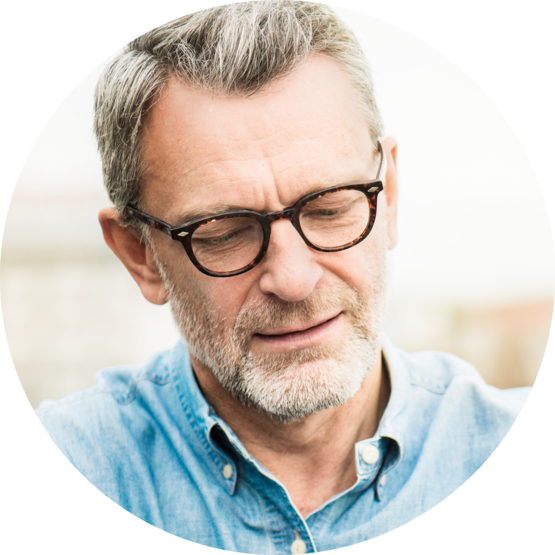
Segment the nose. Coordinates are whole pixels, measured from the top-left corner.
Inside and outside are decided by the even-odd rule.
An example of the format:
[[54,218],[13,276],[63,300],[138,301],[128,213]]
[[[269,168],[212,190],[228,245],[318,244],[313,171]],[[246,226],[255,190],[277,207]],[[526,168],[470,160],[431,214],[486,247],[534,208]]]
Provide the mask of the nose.
[[276,296],[285,301],[292,302],[297,302],[304,299],[310,295],[323,274],[323,270],[316,260],[317,254],[307,245],[294,227],[289,219],[281,219],[273,222],[272,221],[270,241],[266,254],[260,265],[262,272],[259,281],[259,288],[264,294]]

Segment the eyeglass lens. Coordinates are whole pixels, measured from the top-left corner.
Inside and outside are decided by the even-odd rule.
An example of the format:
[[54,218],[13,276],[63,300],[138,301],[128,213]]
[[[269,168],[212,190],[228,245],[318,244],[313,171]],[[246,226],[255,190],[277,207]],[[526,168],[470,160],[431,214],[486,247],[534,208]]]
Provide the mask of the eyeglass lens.
[[[299,213],[299,222],[304,235],[314,246],[322,248],[337,248],[355,241],[365,232],[370,216],[369,202],[365,194],[359,190],[348,189],[323,194],[304,205]],[[215,272],[231,272],[241,269],[255,260],[263,247],[264,235],[261,223],[257,219],[246,217],[227,217],[209,221],[196,229],[191,238],[191,244],[195,258],[207,270]]]
[[241,269],[253,261],[257,256],[262,248],[264,236],[262,225],[257,219],[246,217],[231,217],[222,219],[217,219],[210,221],[196,229],[191,238],[191,244],[194,255],[198,262],[206,269],[215,272],[230,272]]

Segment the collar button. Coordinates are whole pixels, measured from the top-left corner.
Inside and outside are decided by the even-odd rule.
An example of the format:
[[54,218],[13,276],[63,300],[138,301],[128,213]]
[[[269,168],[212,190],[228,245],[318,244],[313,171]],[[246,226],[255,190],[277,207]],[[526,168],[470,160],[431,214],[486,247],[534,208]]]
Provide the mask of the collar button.
[[370,464],[374,464],[378,461],[380,454],[378,449],[373,445],[367,445],[362,452],[362,458],[365,463]]
[[233,469],[231,465],[230,464],[226,464],[223,469],[223,475],[225,479],[231,479],[233,475]]

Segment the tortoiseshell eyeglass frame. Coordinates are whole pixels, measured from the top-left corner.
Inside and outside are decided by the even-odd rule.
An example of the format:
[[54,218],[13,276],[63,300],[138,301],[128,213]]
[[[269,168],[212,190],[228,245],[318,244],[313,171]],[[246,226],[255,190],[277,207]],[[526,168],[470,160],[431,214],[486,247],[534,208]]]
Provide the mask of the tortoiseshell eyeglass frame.
[[[337,252],[353,247],[365,239],[372,229],[376,218],[378,194],[383,190],[383,183],[387,167],[382,145],[378,140],[378,150],[380,154],[380,163],[376,179],[369,182],[349,184],[331,187],[316,191],[305,196],[292,206],[281,211],[262,213],[250,210],[234,210],[194,220],[175,227],[165,222],[138,210],[130,205],[125,206],[130,216],[170,236],[173,240],[178,241],[182,244],[191,261],[201,273],[214,277],[230,277],[240,275],[254,268],[263,258],[269,245],[271,230],[270,223],[277,220],[286,218],[291,220],[292,224],[308,246],[316,251],[327,252]],[[366,195],[369,205],[369,218],[367,226],[358,238],[342,246],[326,248],[317,246],[310,242],[304,234],[299,221],[301,209],[309,202],[325,194],[344,190],[357,190],[362,192]],[[191,242],[192,235],[196,229],[210,221],[235,217],[250,218],[256,219],[261,225],[263,232],[263,240],[259,253],[253,261],[239,269],[227,272],[217,272],[209,270],[200,264],[194,254]]]

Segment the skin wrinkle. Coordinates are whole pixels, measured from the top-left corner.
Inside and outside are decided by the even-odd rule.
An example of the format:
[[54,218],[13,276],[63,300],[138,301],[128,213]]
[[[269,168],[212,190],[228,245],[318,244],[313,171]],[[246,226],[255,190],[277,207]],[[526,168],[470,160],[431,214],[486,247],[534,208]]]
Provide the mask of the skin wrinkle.
[[[253,203],[231,203],[214,207],[209,209],[203,208],[185,213],[170,219],[176,222],[175,226],[194,219],[203,215],[212,215],[229,210],[242,209],[250,209],[262,212],[271,211],[277,211],[291,205],[304,196],[314,191],[328,187],[350,183],[369,181],[375,178],[375,174],[367,175],[361,178],[360,174],[345,173],[342,177],[337,177],[317,180],[306,187],[303,194],[296,199],[289,203],[280,200],[280,206],[271,209],[264,207],[260,208],[256,208]],[[220,184],[224,184],[229,188],[233,187],[239,184],[245,184],[246,181],[253,181],[254,190],[249,196],[250,199],[254,198],[260,181],[258,177],[247,178],[242,176],[241,179],[231,180],[227,177],[223,177],[219,180],[203,184],[203,187],[214,187]],[[291,171],[306,162],[301,161],[280,171],[273,172],[277,178]],[[322,159],[326,161],[329,157],[324,155],[312,158],[315,160]],[[222,161],[215,161],[205,165],[216,165]],[[374,159],[372,164],[375,169],[377,163]],[[197,171],[198,167],[188,172]],[[285,155],[288,153],[280,153],[280,155]],[[181,181],[176,179],[175,182]]]
[[[250,202],[242,203],[237,202],[224,204],[220,204],[208,208],[204,207],[194,211],[188,211],[179,215],[175,219],[176,223],[175,226],[182,225],[187,222],[207,216],[216,215],[224,212],[238,210],[247,209],[262,212],[278,211],[295,204],[299,200],[312,192],[330,187],[355,183],[362,183],[373,180],[377,176],[363,178],[354,176],[354,174],[345,173],[343,177],[321,180],[308,186],[299,198],[289,204],[281,201],[281,207],[274,210],[258,209],[254,207],[254,203]],[[218,181],[210,182],[209,186],[215,186],[223,182],[230,187],[237,184],[236,182],[222,179]],[[255,178],[252,178],[253,186],[258,186],[259,181]],[[248,180],[242,179],[237,181],[245,185]],[[276,172],[276,177],[279,177],[284,172]],[[374,160],[374,168],[378,165]],[[255,195],[249,195],[250,200]],[[323,155],[322,158],[328,158]]]
[[[227,162],[235,163],[242,162],[240,163],[255,161],[275,159],[288,154],[285,152],[280,152],[280,153],[269,155],[262,153],[256,156],[245,157],[239,160],[236,155],[207,162],[180,174],[180,179],[187,177],[189,174]],[[268,137],[265,139],[253,139],[249,142],[258,142],[262,140],[270,141],[273,137]],[[296,142],[301,143],[297,146],[301,149],[303,144],[310,141],[307,139],[303,141],[298,141]],[[228,183],[228,178],[224,177],[220,181]],[[152,172],[147,171],[145,174],[145,180]],[[156,172],[150,177],[154,180],[157,176]],[[236,139],[237,144],[238,142],[244,143],[244,140]],[[290,149],[291,145],[289,141],[286,146]],[[320,157],[324,158],[327,156],[323,155]],[[323,135],[322,138],[326,138]],[[302,162],[297,163],[301,164]]]

